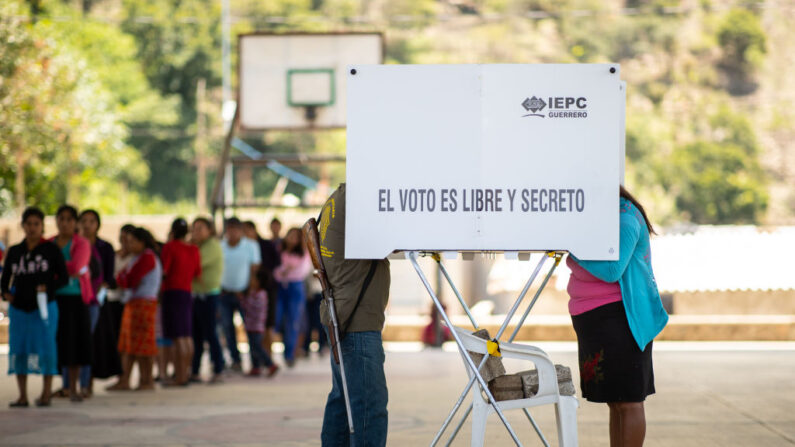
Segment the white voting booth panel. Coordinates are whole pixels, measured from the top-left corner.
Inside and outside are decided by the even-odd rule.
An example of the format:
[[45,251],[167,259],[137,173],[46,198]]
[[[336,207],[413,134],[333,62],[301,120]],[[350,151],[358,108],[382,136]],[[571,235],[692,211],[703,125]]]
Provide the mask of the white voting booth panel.
[[[239,89],[240,127],[249,130],[318,128],[335,128],[346,127],[346,66],[353,64],[380,64],[383,60],[383,41],[381,33],[315,33],[311,34],[257,33],[240,35],[239,40]],[[310,121],[307,117],[306,107],[313,107],[315,115]]]
[[614,260],[619,257],[618,188],[621,180],[624,97],[617,64],[573,64],[569,65],[455,65],[395,66],[353,65],[346,74],[348,92],[346,258],[383,258],[394,250],[471,251],[567,250],[584,259]]

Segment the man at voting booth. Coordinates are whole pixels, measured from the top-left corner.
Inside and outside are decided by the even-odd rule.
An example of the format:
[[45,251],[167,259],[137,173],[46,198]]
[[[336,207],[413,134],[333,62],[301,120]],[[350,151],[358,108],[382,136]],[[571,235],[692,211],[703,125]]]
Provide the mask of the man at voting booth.
[[[333,294],[339,330],[342,355],[346,377],[354,429],[353,436],[349,432],[340,366],[331,358],[333,385],[326,404],[321,437],[323,446],[386,446],[388,393],[384,371],[384,353],[381,334],[384,324],[391,277],[389,263],[387,259],[369,260],[345,259],[345,236],[346,187],[343,182],[323,205],[319,226],[320,252]],[[321,303],[321,320],[328,330],[332,328],[327,299]]]

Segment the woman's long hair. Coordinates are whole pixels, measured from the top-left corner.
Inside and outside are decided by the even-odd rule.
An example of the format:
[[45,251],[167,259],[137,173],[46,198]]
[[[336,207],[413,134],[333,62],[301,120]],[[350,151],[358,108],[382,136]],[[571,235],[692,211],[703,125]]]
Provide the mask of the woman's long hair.
[[137,227],[129,234],[133,237],[143,243],[145,247],[154,251],[156,255],[160,256],[160,245],[155,239],[151,233],[146,229],[141,227]]
[[636,198],[625,189],[624,186],[620,186],[620,197],[622,197],[629,201],[639,210],[643,217],[647,227],[649,234],[656,234],[656,233],[643,207]]
[[[305,250],[303,236],[303,232],[299,228],[295,227],[291,228],[285,236],[283,244],[284,250],[289,253],[300,256],[304,256]],[[289,235],[294,232],[297,234],[298,241],[296,245],[292,247],[288,248],[286,246]]]

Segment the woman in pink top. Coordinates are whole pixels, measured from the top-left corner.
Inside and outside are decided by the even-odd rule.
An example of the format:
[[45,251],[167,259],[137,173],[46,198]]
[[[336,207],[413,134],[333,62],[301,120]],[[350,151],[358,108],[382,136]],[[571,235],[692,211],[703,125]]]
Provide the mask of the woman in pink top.
[[[655,393],[651,341],[638,344],[629,319],[635,323],[636,332],[648,337],[648,323],[640,318],[644,316],[642,305],[653,300],[659,301],[650,266],[649,234],[654,233],[642,206],[621,186],[620,191],[620,248],[618,261],[594,261],[580,260],[570,254],[566,261],[571,273],[567,289],[570,296],[569,306],[573,326],[577,335],[581,393],[590,402],[607,403],[610,412],[609,429],[611,446],[633,447],[642,445],[645,437],[645,417],[644,402],[647,396]],[[649,287],[656,295],[642,295]]]
[[56,215],[56,223],[59,234],[52,239],[62,251],[70,278],[68,283],[56,291],[59,313],[57,336],[58,360],[60,367],[68,372],[68,382],[64,383],[62,389],[55,393],[54,397],[68,397],[75,403],[83,400],[77,389],[77,382],[80,375],[80,366],[91,366],[93,353],[93,339],[91,329],[91,320],[89,306],[95,298],[91,282],[89,265],[92,254],[90,242],[77,233],[78,211],[70,205],[63,205],[58,208]]
[[274,270],[274,278],[279,284],[278,288],[276,318],[276,328],[282,332],[285,348],[284,353],[285,361],[288,367],[292,367],[294,363],[296,343],[304,312],[306,296],[304,281],[311,270],[311,262],[308,254],[305,249],[302,232],[297,228],[291,228],[286,235],[283,242],[281,258],[281,265]]

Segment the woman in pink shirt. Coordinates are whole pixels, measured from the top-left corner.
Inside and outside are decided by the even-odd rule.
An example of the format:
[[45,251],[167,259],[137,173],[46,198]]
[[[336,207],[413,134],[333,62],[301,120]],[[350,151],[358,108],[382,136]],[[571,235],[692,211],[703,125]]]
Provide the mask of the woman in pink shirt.
[[290,228],[283,241],[281,260],[281,265],[274,270],[274,278],[279,284],[278,288],[276,318],[276,327],[282,332],[285,348],[284,353],[285,361],[288,367],[294,366],[295,351],[297,339],[304,313],[306,294],[303,282],[311,270],[311,262],[304,244],[302,232],[297,228]]

